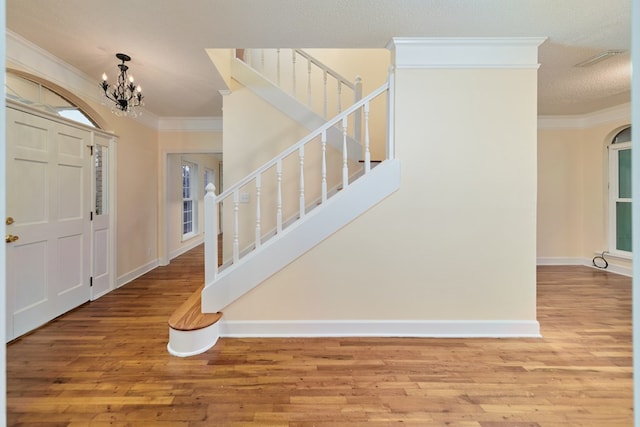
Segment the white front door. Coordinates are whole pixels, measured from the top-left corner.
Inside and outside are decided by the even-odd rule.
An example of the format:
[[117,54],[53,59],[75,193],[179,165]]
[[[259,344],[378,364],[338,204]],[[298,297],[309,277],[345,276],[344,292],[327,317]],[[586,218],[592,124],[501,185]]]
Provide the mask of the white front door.
[[90,296],[90,190],[90,157],[91,132],[7,107],[6,123],[7,135],[6,201],[7,221],[7,339],[11,340],[88,301]]

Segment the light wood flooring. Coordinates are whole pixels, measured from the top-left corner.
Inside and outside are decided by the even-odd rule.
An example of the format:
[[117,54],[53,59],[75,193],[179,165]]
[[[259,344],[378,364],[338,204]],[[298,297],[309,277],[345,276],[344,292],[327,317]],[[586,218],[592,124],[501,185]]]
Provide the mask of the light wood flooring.
[[472,426],[492,427],[571,426],[632,426],[631,279],[584,267],[540,267],[538,271],[538,315],[544,339],[425,339],[403,338],[263,339],[223,339],[205,354],[183,359],[170,356],[166,350],[168,334],[167,318],[202,282],[202,248],[197,248],[96,301],[88,303],[7,346],[7,391],[8,425],[43,426]]

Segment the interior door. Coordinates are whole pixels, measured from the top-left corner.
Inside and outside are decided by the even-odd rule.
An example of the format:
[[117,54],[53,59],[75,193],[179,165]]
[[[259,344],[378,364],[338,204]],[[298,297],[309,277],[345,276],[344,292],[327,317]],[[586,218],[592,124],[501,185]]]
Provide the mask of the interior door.
[[89,300],[90,256],[90,223],[89,219],[90,183],[90,132],[8,107],[6,120],[7,140],[6,194],[7,224],[7,340],[13,339],[41,325]]
[[95,300],[111,290],[110,263],[110,232],[109,228],[110,222],[110,204],[109,171],[110,167],[109,150],[110,138],[97,134],[94,137],[93,184],[93,216],[92,227],[93,245],[91,300]]

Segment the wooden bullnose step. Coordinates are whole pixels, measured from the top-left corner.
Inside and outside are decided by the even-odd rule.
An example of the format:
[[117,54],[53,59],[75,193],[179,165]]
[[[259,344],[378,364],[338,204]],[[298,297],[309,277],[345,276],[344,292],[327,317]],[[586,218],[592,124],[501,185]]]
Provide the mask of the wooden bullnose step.
[[222,312],[214,313],[202,313],[201,306],[201,294],[203,287],[200,287],[197,291],[192,294],[170,317],[168,321],[170,328],[179,331],[192,331],[206,328],[218,322],[222,316]]

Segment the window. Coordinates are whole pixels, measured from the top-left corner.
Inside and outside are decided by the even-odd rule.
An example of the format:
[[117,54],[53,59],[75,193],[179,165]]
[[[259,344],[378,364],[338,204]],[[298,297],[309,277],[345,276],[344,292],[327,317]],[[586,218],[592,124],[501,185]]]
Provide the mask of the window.
[[98,127],[82,110],[59,94],[37,82],[32,81],[13,73],[6,73],[5,93],[6,99],[10,99],[20,103],[32,106],[48,112],[83,124],[92,127]]
[[631,152],[631,128],[629,127],[618,133],[609,147],[609,240],[610,252],[622,255],[631,255],[632,249],[632,238],[631,234],[632,226],[632,201]]
[[182,188],[183,210],[182,214],[183,222],[183,239],[187,239],[195,235],[197,232],[196,226],[197,222],[197,175],[198,177],[197,168],[195,164],[183,161],[182,166]]
[[108,168],[108,147],[97,144],[95,146],[95,206],[95,211],[96,215],[105,215],[108,211],[108,174],[107,176]]

